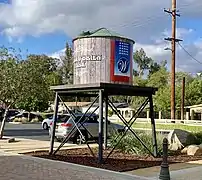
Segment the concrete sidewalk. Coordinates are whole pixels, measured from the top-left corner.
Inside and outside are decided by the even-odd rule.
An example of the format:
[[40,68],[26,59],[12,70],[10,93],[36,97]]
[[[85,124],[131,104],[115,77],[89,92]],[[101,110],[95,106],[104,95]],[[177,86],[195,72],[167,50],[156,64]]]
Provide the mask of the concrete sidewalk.
[[[33,151],[48,150],[49,150],[50,144],[50,142],[48,141],[44,141],[28,139],[20,138],[15,138],[16,142],[8,143],[7,143],[6,139],[5,141],[3,140],[0,141],[0,150],[5,152],[20,153],[24,153]],[[66,143],[61,149],[78,148],[86,147],[88,146],[84,145],[79,146],[75,144]],[[54,145],[54,149],[56,149],[60,144],[59,142],[55,142]],[[97,146],[98,145],[92,144],[91,143],[91,147]]]
[[1,152],[0,157],[0,179],[3,180],[60,180],[148,180],[151,178],[146,178],[133,175],[130,175],[122,173],[118,173],[106,170],[99,169],[68,163],[44,159],[22,155]]
[[[182,163],[170,164],[169,167],[171,180],[202,180],[201,175],[202,177],[202,160],[200,161],[194,161],[186,163]],[[146,168],[135,170],[128,172],[127,173],[144,177],[148,177],[153,179],[154,180],[158,179],[160,171],[160,166],[156,166],[154,167]]]

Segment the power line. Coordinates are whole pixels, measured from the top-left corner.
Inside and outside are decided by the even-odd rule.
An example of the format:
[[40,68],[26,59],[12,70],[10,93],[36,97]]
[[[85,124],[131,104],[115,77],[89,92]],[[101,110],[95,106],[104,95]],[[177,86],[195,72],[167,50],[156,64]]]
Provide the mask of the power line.
[[191,55],[178,41],[178,44],[190,57],[194,60],[200,64],[202,64],[202,62],[201,62]]
[[[146,17],[145,21],[142,21],[142,19],[137,19],[131,22],[130,21],[126,22],[125,22],[122,24],[111,25],[110,27],[113,28],[117,27],[118,29],[118,27],[121,28],[125,28],[129,26],[131,26],[135,28],[141,27],[149,23],[150,23],[158,18],[163,17],[163,14],[159,12],[159,13],[154,16],[152,16]],[[194,4],[192,3],[184,3],[186,4],[182,4],[179,6],[180,10],[186,10],[192,8],[198,7],[202,7],[202,2],[200,5],[200,3],[192,5]]]

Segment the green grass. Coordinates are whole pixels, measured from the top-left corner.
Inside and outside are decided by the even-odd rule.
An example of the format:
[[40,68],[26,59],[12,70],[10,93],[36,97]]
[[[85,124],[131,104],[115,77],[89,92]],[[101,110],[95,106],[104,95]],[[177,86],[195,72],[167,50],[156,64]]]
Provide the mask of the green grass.
[[[192,132],[202,132],[202,126],[191,125],[175,124],[156,124],[156,129],[167,130],[180,129]],[[149,123],[134,123],[132,127],[135,128],[144,128],[149,129],[151,128],[151,124]],[[119,123],[122,124],[124,123]]]

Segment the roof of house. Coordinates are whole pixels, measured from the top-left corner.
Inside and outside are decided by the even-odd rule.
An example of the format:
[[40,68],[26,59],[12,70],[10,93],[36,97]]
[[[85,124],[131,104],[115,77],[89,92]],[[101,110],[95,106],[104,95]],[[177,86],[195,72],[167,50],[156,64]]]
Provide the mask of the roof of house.
[[202,108],[202,104],[197,104],[199,105],[186,106],[185,108]]
[[[129,107],[129,104],[127,103],[113,103],[113,105],[117,108],[124,108]],[[92,107],[97,107],[99,104],[100,103],[94,103]],[[103,107],[105,107],[105,103],[103,103]],[[90,104],[89,103],[89,105],[90,105]]]
[[66,105],[70,107],[82,107],[87,106],[91,104],[91,102],[64,102],[65,104]]
[[73,40],[73,41],[77,39],[83,38],[98,37],[115,37],[125,39],[133,42],[134,44],[135,42],[135,41],[122,35],[120,35],[120,34],[113,31],[109,30],[106,28],[100,28],[98,29],[93,31],[89,31],[83,32],[74,39]]

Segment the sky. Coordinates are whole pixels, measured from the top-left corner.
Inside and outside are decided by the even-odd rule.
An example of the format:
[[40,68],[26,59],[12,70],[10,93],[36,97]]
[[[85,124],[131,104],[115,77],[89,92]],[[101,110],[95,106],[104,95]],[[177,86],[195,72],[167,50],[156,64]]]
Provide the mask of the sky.
[[[171,16],[164,12],[164,8],[171,8],[171,0],[157,0],[153,1],[149,0],[74,0],[0,0],[0,46],[20,48],[24,54],[34,53],[35,54],[46,54],[53,57],[58,57],[64,52],[65,42],[69,42],[81,32],[88,30],[94,30],[103,27],[107,28],[132,39],[136,42],[134,46],[134,51],[143,48],[148,56],[153,58],[157,62],[164,60],[168,60],[168,69],[170,69],[171,56],[171,52],[164,50],[166,47],[170,48],[170,43],[163,39],[171,36]],[[196,73],[202,70],[202,10],[202,0],[178,0],[177,5],[178,12],[181,16],[177,18],[177,38],[184,40],[180,43],[193,58],[192,58],[177,44],[176,65],[177,71],[183,71],[191,73]]]

